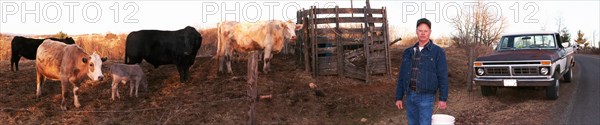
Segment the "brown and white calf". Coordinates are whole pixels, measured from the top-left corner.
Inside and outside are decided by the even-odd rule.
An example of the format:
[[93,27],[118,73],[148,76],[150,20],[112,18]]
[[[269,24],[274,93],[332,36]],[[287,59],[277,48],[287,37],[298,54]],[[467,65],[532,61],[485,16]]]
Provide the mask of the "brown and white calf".
[[284,45],[285,39],[290,39],[295,42],[296,36],[295,31],[302,28],[302,24],[296,24],[290,21],[271,20],[273,21],[261,21],[253,23],[223,22],[218,24],[218,47],[217,56],[219,60],[219,70],[222,71],[222,65],[226,62],[228,73],[232,74],[231,65],[231,57],[234,51],[244,53],[252,51],[263,51],[264,53],[263,59],[264,63],[263,68],[263,72],[268,73],[270,63],[273,53],[279,53],[282,49]]
[[113,78],[111,88],[111,99],[115,101],[115,94],[117,98],[121,98],[120,97],[118,90],[118,84],[121,83],[126,84],[128,81],[130,85],[130,96],[133,96],[133,92],[135,88],[135,97],[138,97],[138,93],[139,85],[143,83],[143,87],[147,90],[147,83],[143,69],[137,64],[130,65],[126,64],[117,64],[115,63],[110,66],[111,73]]
[[77,92],[81,83],[89,78],[94,81],[101,81],[104,77],[101,70],[102,62],[106,61],[106,58],[101,58],[98,54],[94,53],[90,55],[83,51],[79,46],[74,44],[68,45],[64,43],[47,39],[38,47],[36,54],[36,65],[37,83],[36,96],[41,96],[41,84],[43,84],[46,79],[61,81],[61,92],[62,98],[61,105],[61,109],[66,110],[66,101],[65,97],[67,90],[67,85],[72,85],[73,91],[74,106],[78,108],[81,106],[78,99]]

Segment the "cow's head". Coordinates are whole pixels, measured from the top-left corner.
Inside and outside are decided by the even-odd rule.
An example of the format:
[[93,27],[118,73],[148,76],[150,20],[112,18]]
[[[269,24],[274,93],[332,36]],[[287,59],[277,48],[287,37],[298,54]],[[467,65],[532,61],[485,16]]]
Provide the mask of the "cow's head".
[[187,27],[183,29],[178,38],[181,41],[184,43],[182,47],[183,50],[181,50],[185,56],[195,56],[196,52],[199,48],[201,44],[201,39],[202,39],[199,32],[194,28],[190,26],[187,26]]
[[299,30],[304,26],[301,24],[296,24],[290,20],[287,21],[282,23],[281,26],[282,28],[283,26],[284,33],[284,37],[287,38],[291,39],[293,41],[297,40],[296,39],[296,35],[295,31],[298,30]]
[[106,56],[105,58],[101,58],[95,51],[93,54],[88,57],[86,57],[82,58],[83,63],[86,64],[87,68],[88,69],[87,74],[90,79],[94,81],[102,81],[104,78],[102,71],[101,72],[102,63],[106,61],[107,60]]
[[72,37],[68,37],[64,39],[64,43],[69,44],[75,44],[75,42],[73,38]]

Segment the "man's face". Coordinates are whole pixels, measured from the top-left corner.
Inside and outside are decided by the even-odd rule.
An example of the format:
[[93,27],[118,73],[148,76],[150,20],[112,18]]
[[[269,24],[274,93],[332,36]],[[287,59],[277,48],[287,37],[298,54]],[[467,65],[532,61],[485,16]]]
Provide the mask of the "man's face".
[[430,35],[431,31],[429,27],[425,24],[420,24],[417,28],[417,34],[419,41],[424,42],[429,40]]

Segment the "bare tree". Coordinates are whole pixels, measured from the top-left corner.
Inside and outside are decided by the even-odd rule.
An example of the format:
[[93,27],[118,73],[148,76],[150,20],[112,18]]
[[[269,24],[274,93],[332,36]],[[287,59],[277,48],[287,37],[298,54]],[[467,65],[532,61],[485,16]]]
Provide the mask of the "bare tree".
[[454,19],[452,24],[456,31],[453,35],[453,39],[456,45],[460,47],[468,47],[474,44],[479,44],[487,46],[490,46],[496,43],[500,38],[501,34],[504,30],[506,26],[506,18],[497,12],[501,10],[492,10],[497,8],[492,7],[481,1],[477,1],[477,4],[473,10],[473,12],[469,12],[468,10],[462,12],[461,16]]
[[560,37],[562,41],[559,42],[563,43],[566,42],[570,42],[571,38],[571,36],[567,28],[566,27],[562,27],[564,28],[560,31],[561,36]]
[[[469,65],[467,65],[468,71],[473,71],[473,57],[486,53],[484,49],[483,53],[482,50],[475,54],[473,50],[476,49],[480,49],[479,47],[489,48],[490,45],[495,45],[500,38],[503,31],[506,26],[506,18],[501,15],[499,8],[495,8],[480,0],[478,0],[474,8],[462,9],[463,10],[459,16],[453,19],[454,22],[451,25],[455,28],[456,32],[452,35],[452,39],[457,47],[464,49],[468,58]],[[467,89],[470,93],[472,90],[472,76],[473,78],[472,72],[468,72],[467,77],[468,80],[467,85]]]
[[557,32],[560,32],[563,27],[565,27],[565,19],[561,16],[559,16],[555,18],[556,24],[558,27]]

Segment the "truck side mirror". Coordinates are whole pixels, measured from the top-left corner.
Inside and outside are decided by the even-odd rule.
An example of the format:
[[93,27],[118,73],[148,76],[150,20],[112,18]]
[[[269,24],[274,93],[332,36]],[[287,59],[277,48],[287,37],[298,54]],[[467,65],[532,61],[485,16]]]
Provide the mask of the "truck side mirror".
[[570,47],[571,46],[570,42],[564,42],[562,43],[561,43],[564,49],[565,48]]

